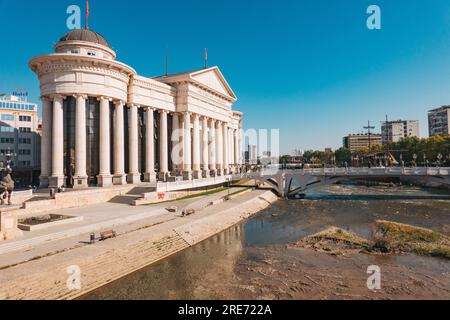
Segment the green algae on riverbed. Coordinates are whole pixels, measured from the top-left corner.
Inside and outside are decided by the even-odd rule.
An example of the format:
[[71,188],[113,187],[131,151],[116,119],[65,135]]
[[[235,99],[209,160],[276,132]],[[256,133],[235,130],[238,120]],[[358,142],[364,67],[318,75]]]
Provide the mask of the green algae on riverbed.
[[377,231],[375,235],[375,247],[386,246],[386,244],[390,247],[390,251],[413,252],[422,255],[426,255],[450,259],[450,237],[432,230],[404,224],[387,221],[376,221]]
[[385,253],[406,252],[412,252],[417,254],[450,259],[450,237],[429,229],[388,221],[381,221],[376,221],[376,232],[373,240],[368,240],[348,231],[334,227],[325,230],[305,238],[292,246],[295,247],[310,248],[319,251],[328,252],[332,254],[344,254],[351,250],[370,253],[381,251]]

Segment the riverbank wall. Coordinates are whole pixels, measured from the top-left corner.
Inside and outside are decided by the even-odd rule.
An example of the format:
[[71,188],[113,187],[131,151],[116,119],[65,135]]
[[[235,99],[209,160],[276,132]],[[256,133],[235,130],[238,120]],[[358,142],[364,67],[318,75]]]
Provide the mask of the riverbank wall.
[[68,251],[44,257],[2,270],[0,270],[0,300],[59,300],[74,299],[116,280],[190,247],[245,220],[278,200],[277,196],[270,191],[256,190],[212,207],[186,218],[175,219],[165,223],[125,234],[113,239],[91,245],[87,245]]

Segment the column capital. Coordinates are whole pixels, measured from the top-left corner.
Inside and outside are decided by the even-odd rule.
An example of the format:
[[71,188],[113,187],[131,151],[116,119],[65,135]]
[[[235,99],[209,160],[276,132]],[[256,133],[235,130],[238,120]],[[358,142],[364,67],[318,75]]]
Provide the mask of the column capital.
[[50,96],[41,96],[40,99],[42,102],[50,102],[52,101],[52,97]]
[[160,109],[158,109],[158,112],[161,114],[167,114],[170,112],[168,110]]
[[72,95],[75,99],[80,98],[82,98],[86,100],[88,99],[88,96],[84,94],[75,94],[73,95]]
[[113,100],[112,98],[104,96],[101,96],[97,97],[97,99],[98,101],[107,100],[107,101],[112,102]]
[[198,120],[200,119],[200,115],[195,113],[193,113],[192,116],[194,119],[195,120],[199,119]]
[[153,112],[157,109],[154,107],[143,107],[144,111],[147,112]]
[[64,100],[66,97],[64,95],[58,94],[53,94],[49,96],[50,99],[55,100]]
[[123,106],[125,104],[124,101],[120,100],[114,100],[113,102],[115,106]]

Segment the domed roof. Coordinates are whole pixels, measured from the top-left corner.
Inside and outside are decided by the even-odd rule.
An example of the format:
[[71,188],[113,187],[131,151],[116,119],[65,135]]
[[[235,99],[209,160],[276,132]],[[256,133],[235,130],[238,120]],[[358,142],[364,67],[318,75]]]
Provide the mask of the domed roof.
[[66,34],[61,38],[59,42],[72,41],[84,41],[93,43],[101,45],[108,47],[110,47],[108,42],[106,41],[104,37],[97,33],[93,31],[85,29],[75,29]]

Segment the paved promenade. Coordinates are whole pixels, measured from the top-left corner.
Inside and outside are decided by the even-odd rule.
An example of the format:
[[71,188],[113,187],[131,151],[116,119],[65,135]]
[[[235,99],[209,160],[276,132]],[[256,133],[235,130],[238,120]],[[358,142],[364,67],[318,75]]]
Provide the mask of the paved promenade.
[[[66,226],[61,226],[27,235],[18,241],[7,242],[0,244],[0,284],[0,299],[70,299],[90,291],[109,282],[195,244],[228,228],[268,206],[278,198],[269,191],[257,190],[237,195],[229,201],[223,202],[223,197],[229,193],[226,191],[204,197],[149,206],[132,207],[116,203],[106,203],[85,208],[60,210],[59,214],[83,215],[85,221]],[[73,265],[80,266],[82,274],[82,290],[69,291],[66,284],[68,275],[66,269]],[[117,238],[90,245],[86,243],[92,231],[102,231],[111,228],[118,232]],[[180,213],[169,213],[165,208],[170,205],[177,205],[180,209],[187,208],[197,210],[196,214],[188,217],[181,217]]]

